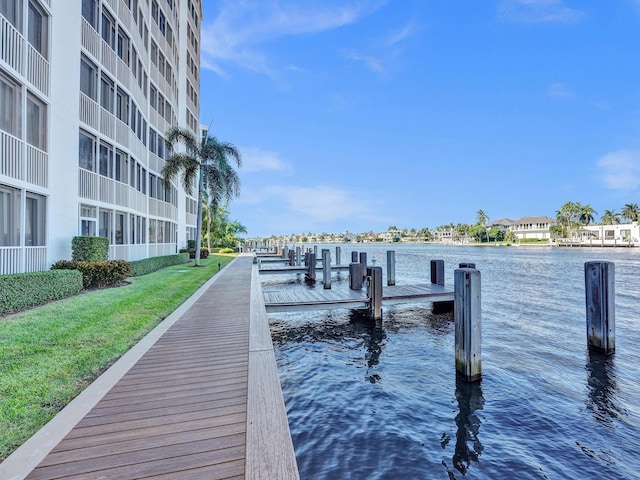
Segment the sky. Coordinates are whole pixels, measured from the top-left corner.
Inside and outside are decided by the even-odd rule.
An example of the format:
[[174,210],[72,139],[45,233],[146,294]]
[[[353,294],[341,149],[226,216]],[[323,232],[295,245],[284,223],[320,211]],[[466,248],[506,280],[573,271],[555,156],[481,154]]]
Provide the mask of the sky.
[[462,223],[475,224],[480,209],[492,220],[530,216],[554,216],[567,200],[593,206],[597,222],[606,209],[619,212],[626,203],[640,203],[640,0],[203,0],[201,51],[201,120],[219,140],[234,143],[242,153],[241,195],[229,204],[230,216],[247,227],[249,237],[302,233],[381,232],[392,226],[410,229]]

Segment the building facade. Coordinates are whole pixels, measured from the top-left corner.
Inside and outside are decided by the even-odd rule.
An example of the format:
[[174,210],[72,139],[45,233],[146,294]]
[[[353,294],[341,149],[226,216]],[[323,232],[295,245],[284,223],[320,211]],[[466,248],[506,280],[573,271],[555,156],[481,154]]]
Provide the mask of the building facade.
[[185,195],[178,180],[169,190],[164,188],[160,173],[168,154],[163,135],[171,126],[180,125],[199,135],[199,88],[201,0],[1,0],[0,5],[0,241],[0,274],[47,270],[55,260],[71,258],[71,239],[78,235],[104,236],[110,240],[109,258],[131,260],[174,253],[197,233],[195,197]]

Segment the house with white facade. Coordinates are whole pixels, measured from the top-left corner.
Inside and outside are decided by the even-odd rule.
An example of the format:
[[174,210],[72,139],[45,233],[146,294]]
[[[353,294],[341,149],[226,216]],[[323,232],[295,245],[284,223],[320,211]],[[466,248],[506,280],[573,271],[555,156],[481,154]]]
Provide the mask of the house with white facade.
[[640,246],[640,227],[637,221],[631,223],[611,225],[591,225],[581,226],[578,232],[578,236],[570,239],[563,240],[562,243],[569,244],[578,244],[588,246]]
[[71,239],[78,235],[103,236],[109,238],[109,258],[131,260],[174,253],[196,235],[196,198],[186,195],[179,182],[165,190],[160,173],[168,154],[163,135],[171,126],[180,125],[199,135],[199,87],[201,0],[2,0],[0,10],[0,274],[46,270],[55,260],[71,258]]
[[551,239],[550,227],[557,223],[555,220],[545,216],[530,216],[526,217],[523,217],[518,220],[513,221],[509,228],[519,240],[522,239]]

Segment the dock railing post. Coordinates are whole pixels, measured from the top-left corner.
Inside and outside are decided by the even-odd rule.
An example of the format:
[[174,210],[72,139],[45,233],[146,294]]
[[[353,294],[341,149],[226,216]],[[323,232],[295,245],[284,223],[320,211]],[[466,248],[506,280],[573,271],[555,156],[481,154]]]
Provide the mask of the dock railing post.
[[395,263],[396,265],[395,256],[395,251],[387,251],[387,286],[391,286],[395,285],[396,281],[395,272]]
[[363,285],[363,276],[361,270],[361,263],[349,263],[349,288],[352,290],[361,290]]
[[607,355],[615,353],[615,263],[606,261],[591,261],[585,263],[585,286],[587,340],[588,348]]
[[359,261],[358,252],[356,251],[352,251],[351,254],[351,261],[352,263],[356,263]]
[[359,255],[359,260],[362,265],[363,280],[367,273],[367,253],[365,252],[360,252]]
[[287,245],[286,244],[283,248],[282,253],[282,258],[284,259],[288,259],[289,257],[289,249]]
[[289,266],[294,266],[295,264],[295,251],[293,250],[289,250]]
[[457,377],[469,382],[481,380],[481,276],[479,271],[475,269],[455,269],[454,274],[454,291],[455,347],[455,360]]
[[307,277],[310,280],[315,282],[316,278],[316,257],[314,253],[309,253],[309,259]]
[[301,266],[301,247],[297,246],[299,247],[296,247],[296,266]]
[[444,260],[431,260],[430,265],[430,270],[431,284],[444,285]]
[[336,265],[341,265],[341,248],[340,246],[336,246],[335,248],[336,256]]
[[331,260],[330,253],[329,249],[323,249],[322,253],[323,273],[323,279],[324,289],[331,289]]
[[377,320],[382,319],[382,298],[383,294],[382,273],[382,267],[367,267],[368,284],[367,293],[370,300],[369,308],[372,319]]
[[317,260],[318,257],[319,259],[318,254],[318,247],[316,244],[313,248],[313,252]]

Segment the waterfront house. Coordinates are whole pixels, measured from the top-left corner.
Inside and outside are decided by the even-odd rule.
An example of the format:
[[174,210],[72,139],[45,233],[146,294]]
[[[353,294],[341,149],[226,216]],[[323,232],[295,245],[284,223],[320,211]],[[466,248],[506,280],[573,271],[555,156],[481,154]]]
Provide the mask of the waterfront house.
[[519,240],[524,239],[551,239],[550,227],[557,223],[555,220],[545,216],[528,216],[512,222],[510,229]]

